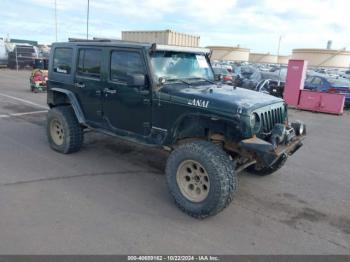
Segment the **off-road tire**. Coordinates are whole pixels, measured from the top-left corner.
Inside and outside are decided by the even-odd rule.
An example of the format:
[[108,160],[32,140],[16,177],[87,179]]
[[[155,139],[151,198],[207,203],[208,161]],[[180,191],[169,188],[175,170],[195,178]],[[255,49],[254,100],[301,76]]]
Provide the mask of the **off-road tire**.
[[[49,143],[52,149],[61,153],[67,154],[79,151],[83,143],[83,130],[76,117],[74,111],[71,106],[59,106],[53,108],[49,110],[47,117],[47,126],[46,130]],[[57,121],[62,124],[62,128],[64,135],[62,144],[55,143],[53,138],[51,134],[51,125],[52,121]]]
[[268,166],[262,167],[258,169],[256,165],[249,166],[246,170],[249,173],[261,176],[265,176],[270,175],[277,171],[278,170],[283,167],[287,159],[287,156],[283,155],[270,167]]
[[[233,198],[237,185],[237,178],[234,169],[234,164],[227,154],[218,146],[210,142],[204,141],[197,141],[190,143],[184,144],[180,146],[171,153],[167,161],[166,168],[166,179],[169,190],[176,204],[182,211],[195,218],[202,219],[217,214],[230,204]],[[209,178],[210,184],[207,197],[202,202],[195,202],[191,201],[182,193],[176,177],[179,168],[183,162],[188,160],[197,162],[204,167]]]

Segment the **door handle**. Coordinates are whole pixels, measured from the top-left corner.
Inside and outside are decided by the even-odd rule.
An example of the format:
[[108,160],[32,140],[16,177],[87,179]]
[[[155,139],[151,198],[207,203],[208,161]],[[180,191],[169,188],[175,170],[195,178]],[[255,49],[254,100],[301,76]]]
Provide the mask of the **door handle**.
[[105,88],[103,91],[105,92],[103,93],[110,94],[115,94],[118,92],[114,89]]
[[75,87],[80,88],[85,88],[85,84],[81,82],[77,83],[75,83]]

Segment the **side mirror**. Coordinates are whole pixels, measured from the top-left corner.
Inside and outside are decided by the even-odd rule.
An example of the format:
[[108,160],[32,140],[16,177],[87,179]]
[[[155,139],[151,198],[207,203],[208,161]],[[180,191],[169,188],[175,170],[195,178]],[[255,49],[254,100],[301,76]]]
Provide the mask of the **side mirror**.
[[130,74],[128,81],[128,85],[133,86],[145,86],[146,84],[146,76],[143,74],[132,74],[131,76]]

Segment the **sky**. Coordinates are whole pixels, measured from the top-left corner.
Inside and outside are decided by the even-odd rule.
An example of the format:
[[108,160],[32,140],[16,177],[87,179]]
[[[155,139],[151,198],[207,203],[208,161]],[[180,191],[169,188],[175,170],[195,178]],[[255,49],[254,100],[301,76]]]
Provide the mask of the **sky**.
[[[200,36],[200,46],[215,45],[238,46],[250,48],[252,52],[277,53],[279,38],[281,38],[280,54],[290,54],[293,48],[325,48],[328,40],[333,40],[332,48],[337,49],[345,48],[350,51],[350,0],[344,0],[180,0],[90,0],[90,12],[89,37],[121,38],[121,31],[128,30],[163,30],[168,29]],[[38,41],[47,44],[55,41],[54,0],[1,0],[0,17],[0,37],[18,38]],[[86,38],[86,22],[87,0],[57,0],[58,41],[67,41],[68,37]]]

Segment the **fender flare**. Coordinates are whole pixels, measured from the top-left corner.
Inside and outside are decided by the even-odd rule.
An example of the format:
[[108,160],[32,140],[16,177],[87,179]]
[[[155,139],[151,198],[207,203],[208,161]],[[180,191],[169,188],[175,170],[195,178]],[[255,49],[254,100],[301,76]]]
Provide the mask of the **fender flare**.
[[170,136],[170,141],[171,143],[175,143],[177,139],[178,132],[180,131],[180,126],[184,120],[185,122],[187,117],[188,118],[198,118],[208,122],[208,123],[212,123],[217,121],[220,122],[224,121],[225,122],[230,123],[234,125],[239,123],[239,117],[233,115],[233,119],[229,119],[224,117],[217,116],[219,115],[210,114],[190,113],[186,113],[177,118],[173,125],[171,129]]
[[51,91],[56,92],[62,93],[66,95],[73,109],[79,123],[82,124],[86,124],[86,120],[84,114],[76,97],[74,93],[68,90],[60,88],[51,88]]

